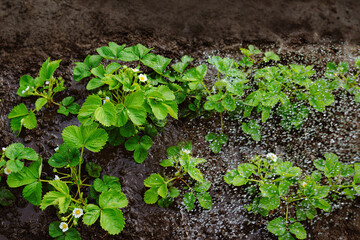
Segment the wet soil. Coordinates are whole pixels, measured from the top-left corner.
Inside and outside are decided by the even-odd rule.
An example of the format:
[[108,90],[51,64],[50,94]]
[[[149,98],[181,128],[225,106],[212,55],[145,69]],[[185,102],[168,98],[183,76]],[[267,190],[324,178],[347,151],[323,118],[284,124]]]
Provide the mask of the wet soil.
[[[52,59],[62,59],[61,66],[56,74],[66,80],[67,90],[59,95],[59,99],[69,95],[76,96],[77,102],[81,104],[87,96],[84,81],[76,83],[72,79],[72,70],[76,61],[82,61],[87,54],[94,53],[96,48],[111,41],[132,45],[140,43],[148,47],[155,47],[154,52],[177,60],[186,53],[204,62],[209,55],[239,57],[239,47],[246,47],[250,42],[263,50],[272,50],[278,53],[286,63],[312,64],[321,72],[327,61],[353,60],[359,51],[360,35],[360,1],[315,0],[305,1],[240,1],[189,0],[181,1],[123,1],[107,0],[95,2],[80,0],[52,0],[14,1],[0,0],[0,148],[19,141],[35,149],[46,161],[53,153],[55,147],[62,143],[61,132],[64,127],[78,122],[74,116],[67,117],[57,114],[53,108],[38,112],[38,127],[33,130],[24,130],[18,138],[11,131],[7,117],[12,107],[22,102],[33,107],[34,99],[22,99],[16,95],[19,77],[25,74],[36,75],[43,61],[48,57]],[[132,155],[122,147],[110,147],[98,154],[86,152],[84,157],[101,165],[104,174],[120,177],[124,192],[129,200],[129,206],[124,209],[126,224],[124,231],[118,236],[109,236],[98,226],[79,225],[78,229],[84,239],[275,239],[265,228],[268,219],[248,214],[242,206],[250,201],[243,190],[224,184],[222,177],[228,169],[232,169],[255,154],[275,153],[301,167],[311,170],[311,161],[327,152],[335,152],[344,162],[360,162],[360,105],[353,102],[351,96],[338,92],[335,103],[323,113],[312,112],[309,120],[301,130],[283,131],[276,117],[270,119],[263,129],[262,141],[256,143],[242,133],[238,123],[228,120],[225,125],[225,131],[231,140],[218,155],[212,154],[203,138],[211,130],[215,131],[220,126],[218,118],[170,120],[164,131],[156,137],[148,159],[142,164],[136,164],[132,159]],[[178,200],[169,209],[163,209],[155,205],[146,205],[143,200],[144,189],[143,180],[152,173],[162,171],[158,164],[165,154],[167,148],[184,139],[191,139],[194,144],[195,155],[208,159],[201,169],[212,183],[211,193],[214,204],[212,210],[205,210],[197,206],[189,213]],[[51,207],[42,212],[21,198],[21,189],[11,189],[18,199],[11,207],[0,207],[0,239],[48,239],[48,224],[57,219],[55,210]],[[305,223],[309,239],[358,239],[360,232],[360,199],[336,205],[331,213],[323,215]],[[53,177],[53,173],[47,170],[42,177]],[[2,179],[0,186],[7,185]]]

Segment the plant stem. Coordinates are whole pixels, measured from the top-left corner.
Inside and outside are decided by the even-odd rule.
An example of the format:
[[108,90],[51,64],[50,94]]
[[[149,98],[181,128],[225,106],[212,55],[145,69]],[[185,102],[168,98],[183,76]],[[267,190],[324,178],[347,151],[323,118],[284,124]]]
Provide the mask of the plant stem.
[[192,189],[188,184],[187,182],[182,179],[179,180],[183,181],[189,188],[189,189],[193,190]]
[[[38,179],[42,182],[47,182],[56,181],[54,180],[48,180]],[[61,182],[68,183],[72,183],[74,182],[68,181],[63,181]]]
[[288,207],[289,205],[287,203],[286,208],[286,223],[288,220]]
[[204,88],[209,95],[210,97],[212,95],[208,89],[207,88],[203,81],[201,81],[202,84]]

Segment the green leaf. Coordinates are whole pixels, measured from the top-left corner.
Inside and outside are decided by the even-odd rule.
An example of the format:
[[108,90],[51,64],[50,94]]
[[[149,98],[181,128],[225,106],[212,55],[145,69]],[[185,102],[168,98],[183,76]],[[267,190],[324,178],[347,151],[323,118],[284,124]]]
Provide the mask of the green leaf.
[[106,59],[115,60],[119,59],[121,55],[121,53],[125,46],[125,44],[121,45],[121,46],[113,42],[109,42],[109,46],[104,46],[96,49],[96,50],[100,56]]
[[174,64],[171,66],[173,69],[179,73],[183,73],[185,69],[189,64],[187,64],[195,59],[189,56],[185,55],[181,58],[181,62],[178,62]]
[[65,183],[61,181],[55,180],[51,180],[53,181],[49,181],[49,184],[53,186],[55,189],[61,193],[66,194],[64,195],[69,195],[69,189],[66,183]]
[[245,133],[250,134],[254,141],[260,141],[261,137],[260,128],[259,124],[254,121],[255,120],[250,120],[248,124],[244,123],[242,123],[242,129]]
[[278,237],[278,240],[295,240],[289,231],[286,231],[284,235]]
[[272,184],[265,184],[261,186],[259,187],[261,188],[259,188],[261,192],[263,197],[269,197],[278,196],[279,194],[279,190],[276,185]]
[[24,188],[22,193],[24,198],[32,204],[36,206],[40,205],[41,201],[42,193],[42,186],[41,182],[34,182],[28,185]]
[[151,108],[153,113],[157,119],[161,120],[165,119],[168,113],[168,109],[167,108],[163,102],[158,102],[154,100],[149,100],[149,104]]
[[270,93],[265,93],[262,98],[261,101],[262,105],[266,107],[273,107],[278,103],[280,99],[278,95],[276,93],[272,93],[268,92]]
[[7,168],[11,170],[11,172],[14,172],[15,173],[20,171],[24,166],[24,162],[23,162],[19,160],[8,160],[6,166],[7,164]]
[[86,90],[91,91],[89,90],[93,90],[102,86],[106,84],[99,78],[92,78],[88,83],[86,86]]
[[101,227],[105,230],[111,235],[114,235],[120,233],[123,229],[125,224],[125,220],[124,218],[121,210],[112,208],[106,208],[101,210],[100,223]]
[[200,170],[194,167],[192,167],[188,169],[188,173],[191,177],[192,178],[197,181],[199,182],[203,182],[204,180],[203,176]]
[[[53,205],[58,207],[59,209],[59,213],[65,213],[67,210],[71,201],[71,195],[56,191],[51,191],[44,195],[44,196],[41,202],[40,208],[43,210],[49,206]],[[56,181],[59,182],[61,181]]]
[[100,208],[96,205],[92,204],[88,204],[85,209],[85,213],[83,217],[83,223],[87,225],[91,225],[95,223],[99,217],[100,215]]
[[73,167],[79,164],[80,158],[80,154],[78,149],[76,148],[71,147],[67,144],[63,144],[59,146],[59,150],[49,159],[49,165],[55,168],[59,168],[64,167],[68,165],[72,167]]
[[193,189],[195,190],[193,191],[200,192],[204,192],[208,190],[209,190],[209,189],[211,185],[211,183],[210,182],[205,180],[206,181],[200,182],[196,182],[196,183]]
[[78,118],[80,123],[83,123],[90,118],[92,118],[96,110],[97,109],[101,106],[102,102],[100,97],[96,95],[91,95],[86,98],[86,99],[80,110],[79,109]]
[[81,236],[79,232],[75,229],[74,228],[70,228],[69,230],[65,232],[65,240],[81,240]]
[[140,138],[140,136],[135,136],[129,139],[125,142],[125,148],[129,151],[134,151],[134,158],[136,162],[141,163],[145,160],[148,154],[148,150],[149,150],[153,143],[152,139],[149,136],[145,135],[144,136]]
[[120,134],[124,137],[130,137],[134,135],[136,130],[134,124],[130,121],[129,121],[124,125],[126,126],[121,127],[120,130]]
[[19,117],[22,117],[28,115],[29,112],[28,111],[25,105],[25,104],[22,103],[14,107],[10,113],[9,112],[8,118],[11,119]]
[[141,61],[144,65],[149,67],[159,74],[162,74],[167,66],[171,61],[171,59],[158,55],[150,54],[146,54]]
[[104,192],[100,195],[99,200],[99,205],[102,209],[107,208],[123,208],[127,206],[128,205],[128,201],[125,195],[125,194],[118,190],[114,189],[110,189],[110,190]]
[[186,71],[184,74],[183,80],[191,82],[199,82],[203,81],[204,78],[206,74],[207,70],[207,66],[203,64],[195,68],[192,68]]
[[315,189],[314,197],[320,198],[324,198],[328,196],[330,189],[330,187],[328,186],[316,186]]
[[13,193],[9,190],[3,187],[1,188],[0,189],[0,205],[6,207],[10,206],[13,203],[16,198]]
[[94,113],[95,119],[101,123],[103,125],[108,127],[114,124],[116,119],[116,111],[115,107],[110,101],[106,101],[102,106],[96,109]]
[[157,192],[159,196],[163,197],[161,198],[166,198],[166,197],[168,193],[168,191],[167,184],[165,183],[163,184],[159,187]]
[[195,205],[196,198],[194,194],[195,193],[189,192],[188,192],[184,195],[183,202],[187,210],[190,211],[194,208],[194,203]]
[[69,126],[64,129],[62,133],[63,141],[67,144],[74,147],[79,148],[84,147],[93,152],[99,152],[103,147],[105,145],[108,138],[108,135],[104,129],[98,129],[96,124],[88,126],[81,125],[80,127],[74,126]]
[[259,104],[263,97],[264,93],[264,92],[260,90],[256,90],[258,91],[253,92],[247,96],[244,102],[246,105],[255,107]]
[[35,115],[34,112],[30,111],[28,116],[27,116],[21,120],[21,124],[28,129],[34,129],[37,125],[37,120]]
[[264,62],[269,62],[270,60],[279,61],[280,61],[280,57],[273,52],[265,52],[265,54],[264,59],[263,57]]
[[20,143],[15,143],[8,146],[5,151],[5,156],[10,159],[13,160],[18,160],[23,159],[35,161],[39,159],[39,157],[38,155],[33,149],[25,147]]
[[104,192],[108,190],[109,188],[101,179],[97,178],[96,178],[93,184],[94,188],[97,192]]
[[85,168],[89,176],[96,178],[100,177],[101,168],[102,167],[92,162],[87,162]]
[[108,187],[112,189],[116,189],[120,191],[121,191],[121,186],[119,180],[119,178],[112,176],[104,175],[103,178],[104,182]]
[[41,108],[47,103],[47,99],[45,98],[38,98],[35,103],[36,111],[40,111]]
[[260,207],[261,207],[268,210],[272,210],[277,208],[280,204],[280,199],[279,195],[274,195],[276,196],[268,197],[264,197],[260,199]]
[[355,184],[359,184],[360,182],[360,163],[354,163],[354,168],[355,172],[353,180],[354,185]]
[[171,198],[175,198],[179,196],[180,194],[179,188],[178,190],[176,187],[171,187],[169,190],[169,195]]
[[218,135],[214,133],[210,133],[205,136],[205,140],[211,142],[210,147],[211,150],[215,153],[219,153],[221,150],[222,145],[223,145],[227,142],[228,138],[224,133],[222,133]]
[[14,188],[29,184],[30,184],[37,181],[40,177],[42,167],[42,163],[41,161],[37,161],[33,163],[28,167],[24,167],[20,172],[16,173],[12,173],[8,176],[7,181],[7,185],[8,183],[9,187]]
[[307,210],[306,211],[306,217],[311,220],[314,219],[317,214],[317,212],[315,208],[311,208]]
[[85,58],[84,62],[76,62],[75,64],[76,66],[73,71],[73,76],[75,81],[79,81],[82,79],[87,77],[91,75],[90,68],[93,68],[98,66],[102,60],[103,59],[101,56],[97,55],[89,55]]
[[233,184],[233,181],[235,177],[239,176],[239,174],[237,170],[235,169],[229,171],[225,174],[224,179],[224,180],[227,184],[231,185],[229,184]]
[[146,121],[147,113],[145,108],[141,106],[137,106],[139,107],[128,107],[127,109],[127,113],[131,121],[136,125],[141,125],[145,123],[146,123]]
[[267,226],[268,231],[269,231],[277,236],[281,236],[285,234],[286,230],[286,222],[284,218],[282,217],[278,217],[269,222]]
[[119,58],[120,60],[128,62],[133,61],[137,61],[142,58],[151,50],[140,44],[136,44],[138,45],[130,47],[124,49],[120,54]]
[[118,127],[122,127],[123,126],[127,123],[128,119],[128,116],[125,108],[123,104],[118,104],[115,106],[116,110],[116,119],[113,125]]
[[142,91],[136,91],[125,98],[125,102],[124,102],[127,113],[132,122],[137,125],[140,125],[146,122],[146,114],[147,116],[146,110],[143,106],[144,98],[145,100],[144,95]]
[[306,239],[306,231],[304,227],[301,223],[297,222],[294,223],[289,225],[289,231],[294,234],[295,234],[296,238],[301,239]]
[[160,166],[165,167],[169,167],[174,166],[174,161],[171,159],[167,159],[165,160],[164,160],[160,162]]
[[302,221],[306,220],[306,213],[303,209],[299,208],[297,208],[296,212],[296,216],[298,221]]
[[235,100],[231,95],[227,95],[222,101],[223,102],[221,102],[225,109],[229,111],[234,111],[236,108],[236,104]]
[[235,186],[241,186],[247,183],[249,181],[243,177],[239,175],[236,176],[235,175],[231,182],[231,184],[233,184]]
[[[20,79],[20,86],[17,91],[17,95],[21,96],[22,97],[27,97],[32,95],[33,90],[36,86],[35,87],[35,82],[33,78],[31,76],[27,75],[22,75]],[[45,81],[44,78],[43,81]]]
[[40,70],[39,75],[42,78],[46,80],[51,78],[57,68],[58,68],[61,61],[61,60],[50,61],[50,58],[48,58],[43,64]]
[[63,235],[64,234],[60,228],[59,225],[60,227],[60,222],[58,221],[54,221],[56,222],[51,222],[49,225],[49,235],[53,238],[55,238]]
[[206,209],[211,209],[212,205],[212,199],[209,193],[207,192],[199,192],[201,193],[197,193],[196,196],[201,206]]
[[144,180],[144,185],[147,187],[159,187],[165,183],[164,179],[163,178],[160,174],[151,174],[148,178]]
[[144,199],[145,203],[149,204],[153,204],[156,203],[159,197],[158,196],[158,189],[155,187],[153,187],[149,189],[145,192],[144,197]]
[[280,196],[284,196],[288,193],[289,189],[289,188],[292,184],[291,182],[287,180],[284,180],[280,182],[279,187],[279,192]]

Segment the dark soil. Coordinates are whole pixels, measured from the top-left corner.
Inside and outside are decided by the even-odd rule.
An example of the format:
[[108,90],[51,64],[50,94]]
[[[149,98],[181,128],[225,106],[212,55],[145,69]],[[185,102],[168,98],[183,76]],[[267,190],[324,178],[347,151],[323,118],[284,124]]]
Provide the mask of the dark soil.
[[[57,74],[65,79],[67,89],[58,99],[69,95],[76,96],[77,102],[81,104],[88,94],[85,90],[85,81],[76,83],[72,79],[73,63],[84,59],[87,54],[94,53],[96,48],[112,41],[129,45],[140,43],[148,47],[155,47],[154,52],[177,60],[186,53],[202,61],[209,55],[227,55],[237,59],[240,47],[247,47],[250,42],[263,50],[273,50],[279,53],[284,61],[311,64],[321,71],[327,61],[352,60],[359,50],[360,36],[360,2],[355,0],[339,1],[332,0],[284,1],[244,1],[228,0],[220,1],[210,0],[154,1],[122,1],[108,0],[98,1],[74,0],[0,0],[0,148],[15,142],[21,142],[37,151],[47,161],[56,146],[62,143],[61,132],[64,127],[78,122],[74,116],[67,117],[57,114],[55,109],[45,109],[38,114],[38,127],[33,130],[24,130],[18,138],[11,131],[7,117],[12,107],[22,102],[32,107],[35,99],[21,99],[16,93],[19,77],[25,74],[36,75],[46,57],[63,60]],[[228,186],[222,180],[222,176],[230,169],[254,155],[274,152],[287,160],[292,160],[296,165],[310,169],[311,161],[327,152],[335,152],[344,162],[360,162],[360,105],[354,103],[351,97],[339,92],[336,102],[323,113],[312,112],[309,120],[301,130],[286,132],[279,125],[279,119],[272,118],[264,128],[262,142],[256,143],[243,134],[238,123],[226,121],[225,130],[230,138],[229,144],[217,155],[212,154],[204,140],[205,134],[219,127],[219,118],[170,120],[164,131],[156,137],[148,159],[142,164],[136,164],[132,159],[132,155],[122,147],[110,147],[98,154],[87,152],[85,157],[101,165],[104,174],[120,177],[124,192],[129,200],[129,206],[124,209],[126,224],[124,231],[118,236],[108,236],[97,224],[90,227],[80,224],[78,229],[84,239],[276,239],[265,228],[267,220],[248,213],[241,207],[249,201],[241,189]],[[143,200],[145,189],[143,182],[150,174],[161,170],[158,164],[164,157],[167,148],[184,139],[193,140],[195,154],[209,160],[201,169],[212,183],[211,193],[214,204],[212,210],[205,210],[197,206],[193,212],[187,212],[178,200],[168,209],[161,209],[156,205],[146,205]],[[21,189],[11,189],[18,199],[11,207],[0,207],[0,239],[22,240],[33,239],[49,239],[48,224],[57,219],[55,209],[49,208],[43,212],[25,201],[21,196]],[[331,214],[323,214],[306,224],[309,239],[359,239],[360,229],[360,198],[335,206]],[[53,172],[47,171],[43,176],[53,177]],[[0,187],[7,185],[3,178]]]

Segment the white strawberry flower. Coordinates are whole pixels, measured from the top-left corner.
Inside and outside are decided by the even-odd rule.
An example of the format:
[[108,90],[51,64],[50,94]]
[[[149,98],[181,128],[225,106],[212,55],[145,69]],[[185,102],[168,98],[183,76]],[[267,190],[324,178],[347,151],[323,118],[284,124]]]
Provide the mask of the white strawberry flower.
[[140,74],[139,76],[139,80],[142,82],[146,82],[148,80],[146,74]]
[[56,147],[54,150],[56,153],[59,149],[59,147]]
[[68,224],[64,222],[61,222],[59,226],[60,229],[64,232],[66,232],[69,228],[68,229]]
[[54,180],[60,180],[59,176],[57,175],[55,175]]
[[130,69],[134,72],[139,72],[140,70],[136,68],[132,68]]
[[4,172],[7,176],[8,175],[12,172],[9,168],[5,167]]
[[266,156],[267,158],[273,160],[271,161],[276,162],[278,158],[274,153],[268,153]]
[[6,151],[6,147],[2,147],[2,150],[3,152]]
[[45,84],[48,85],[49,85],[49,81],[46,81]]
[[182,152],[186,154],[190,154],[192,152],[190,150],[186,149],[182,149]]
[[110,101],[110,99],[107,95],[104,101],[103,99],[103,104],[105,104],[105,103]]
[[73,211],[73,216],[76,218],[80,218],[83,214],[83,209],[79,208],[75,208]]

